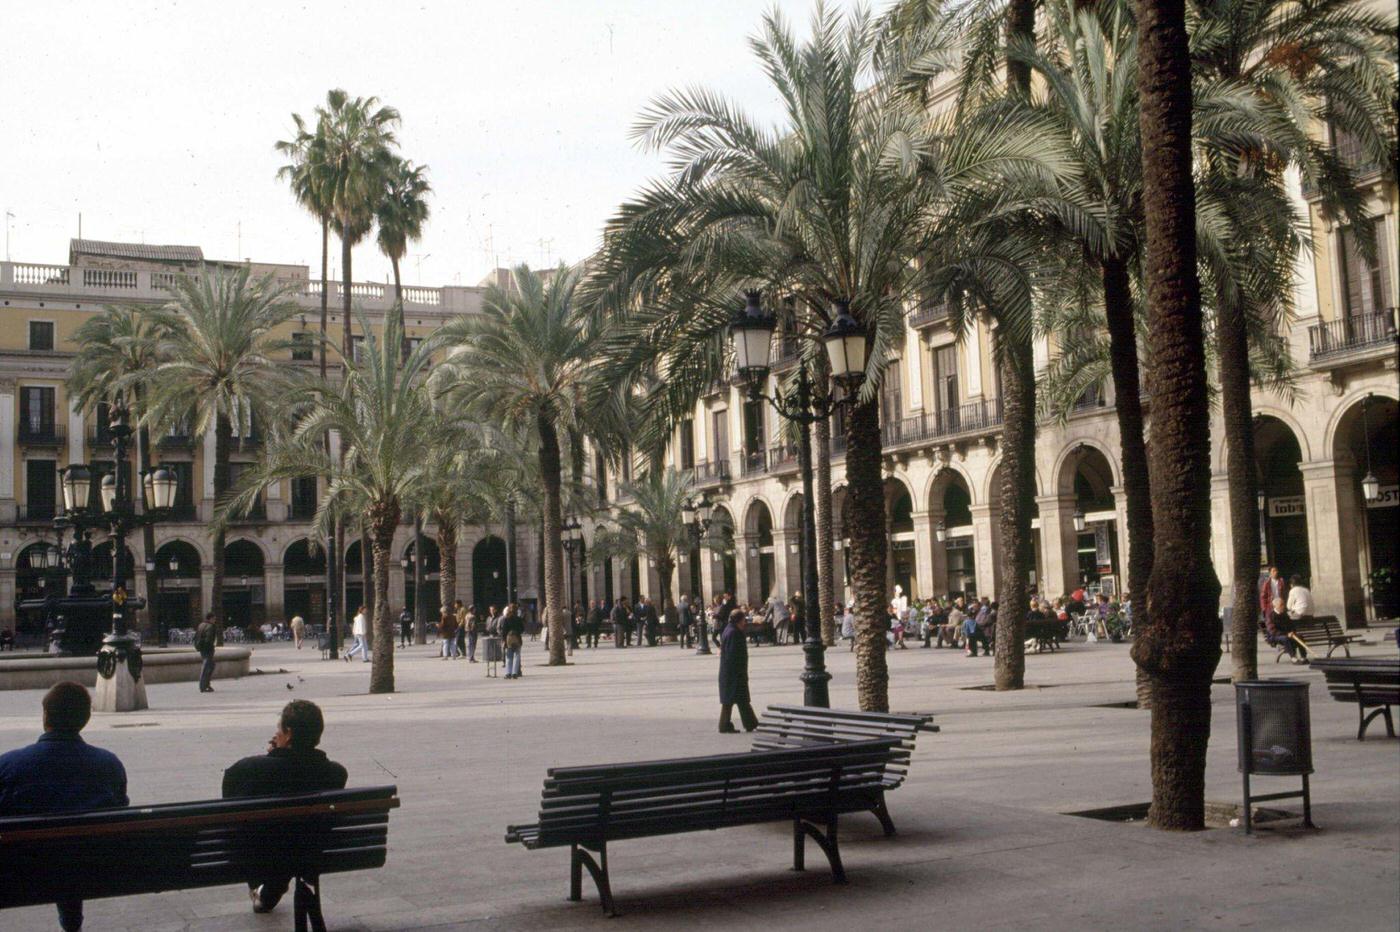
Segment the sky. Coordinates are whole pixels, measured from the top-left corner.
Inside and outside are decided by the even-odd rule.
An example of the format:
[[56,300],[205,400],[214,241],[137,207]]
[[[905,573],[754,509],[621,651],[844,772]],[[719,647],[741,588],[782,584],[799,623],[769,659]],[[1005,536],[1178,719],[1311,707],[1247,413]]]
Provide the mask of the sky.
[[[621,202],[665,168],[661,155],[637,150],[628,132],[647,101],[673,87],[700,85],[720,91],[769,124],[779,118],[779,106],[747,44],[764,11],[776,5],[803,33],[814,0],[558,0],[419,2],[213,0],[121,3],[0,0],[6,62],[0,73],[0,203],[13,261],[65,263],[80,220],[85,238],[199,246],[209,258],[308,264],[319,274],[319,227],[275,176],[281,160],[272,145],[292,135],[291,112],[309,116],[333,86],[357,96],[375,95],[402,112],[401,153],[430,169],[432,216],[422,241],[411,245],[402,270],[405,284],[475,284],[495,265],[577,262],[596,249],[603,224]],[[353,279],[386,281],[390,265],[369,242],[355,250]],[[333,278],[339,275],[338,248],[332,243]]]

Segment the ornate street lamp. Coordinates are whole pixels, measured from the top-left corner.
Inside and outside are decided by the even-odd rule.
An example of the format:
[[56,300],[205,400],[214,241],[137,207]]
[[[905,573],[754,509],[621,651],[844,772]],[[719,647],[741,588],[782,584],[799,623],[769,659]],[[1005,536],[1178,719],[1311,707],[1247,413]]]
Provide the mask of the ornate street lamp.
[[[799,366],[795,397],[765,396],[762,390],[768,376],[771,343],[776,323],[773,317],[762,309],[757,291],[748,291],[745,308],[734,316],[728,329],[738,380],[745,384],[750,400],[767,400],[783,418],[800,426],[798,458],[803,490],[802,527],[803,589],[806,606],[803,680],[805,705],[829,707],[829,673],[825,670],[815,556],[815,517],[810,426],[827,418],[839,403],[830,394],[820,405],[813,399],[807,365]],[[850,386],[864,374],[866,355],[866,333],[850,314],[848,301],[838,299],[832,307],[833,322],[821,338],[831,366],[831,375],[838,383]]]
[[947,532],[946,530],[946,526],[943,520],[940,520],[935,528],[935,537],[937,541],[941,543],[946,541]]
[[574,573],[573,556],[575,551],[579,549],[583,539],[582,525],[573,515],[565,516],[561,529],[561,542],[566,556],[566,616],[569,620],[566,636],[566,645],[571,657],[576,639],[576,620],[574,616]]
[[[689,530],[694,544],[697,550],[701,548],[711,524],[712,505],[703,491],[695,496],[687,496],[683,503],[683,521]],[[702,560],[699,577],[700,581],[699,603],[695,608],[695,622],[697,637],[696,654],[710,655],[709,635],[708,624],[706,620]]]
[[1085,532],[1086,526],[1086,517],[1081,508],[1076,507],[1072,520],[1074,529],[1077,534],[1081,534]]
[[1364,500],[1369,504],[1379,500],[1380,494],[1380,484],[1371,467],[1371,459],[1367,410],[1373,396],[1369,392],[1362,401],[1363,438],[1367,468],[1366,474],[1361,481],[1361,486]]

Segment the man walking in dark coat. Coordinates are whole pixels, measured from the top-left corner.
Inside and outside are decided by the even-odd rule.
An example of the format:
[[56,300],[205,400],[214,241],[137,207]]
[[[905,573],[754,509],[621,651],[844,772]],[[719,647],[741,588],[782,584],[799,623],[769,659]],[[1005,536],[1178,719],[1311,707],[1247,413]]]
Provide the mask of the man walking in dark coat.
[[215,660],[216,648],[220,631],[215,613],[210,611],[206,616],[205,621],[197,627],[194,639],[194,645],[202,660],[199,682],[199,691],[202,693],[214,691],[210,682],[215,670]]
[[[348,773],[343,766],[331,760],[317,746],[324,730],[324,716],[316,704],[306,700],[296,700],[283,707],[275,734],[269,742],[267,754],[242,758],[224,772],[221,791],[224,798],[286,795],[297,795],[345,788]],[[249,884],[254,913],[270,912],[289,889],[291,878],[285,875],[267,877]]]
[[736,729],[731,721],[732,708],[737,704],[744,731],[753,731],[758,724],[751,702],[748,680],[748,660],[746,635],[747,617],[742,609],[734,609],[731,614],[721,637],[719,676],[719,687],[721,706],[719,729],[720,733],[735,733]]
[[614,644],[614,648],[622,648],[630,646],[629,618],[630,614],[629,607],[625,597],[619,597],[612,610],[610,619],[612,624]]
[[599,641],[600,635],[604,622],[605,615],[601,603],[597,600],[591,600],[586,622],[586,643],[589,648],[597,648]]

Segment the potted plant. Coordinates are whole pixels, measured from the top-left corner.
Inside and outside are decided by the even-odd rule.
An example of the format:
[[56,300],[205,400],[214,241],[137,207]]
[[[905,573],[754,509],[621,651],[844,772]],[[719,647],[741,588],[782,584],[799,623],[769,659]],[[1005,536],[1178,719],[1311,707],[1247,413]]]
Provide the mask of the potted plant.
[[1400,591],[1397,587],[1396,575],[1392,567],[1381,567],[1371,571],[1369,578],[1373,605],[1377,620],[1391,619],[1400,616]]

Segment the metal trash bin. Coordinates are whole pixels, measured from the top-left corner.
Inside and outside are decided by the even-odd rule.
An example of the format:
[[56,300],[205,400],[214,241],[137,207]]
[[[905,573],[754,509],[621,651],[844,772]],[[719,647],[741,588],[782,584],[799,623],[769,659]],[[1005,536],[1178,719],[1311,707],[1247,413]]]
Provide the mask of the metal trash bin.
[[[1252,833],[1252,804],[1256,802],[1301,797],[1303,801],[1303,824],[1312,829],[1309,777],[1313,772],[1309,701],[1309,683],[1292,680],[1257,680],[1235,683],[1238,730],[1239,766],[1243,781],[1245,833]],[[1251,796],[1251,775],[1274,776],[1301,776],[1302,790]]]

